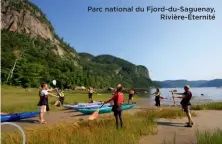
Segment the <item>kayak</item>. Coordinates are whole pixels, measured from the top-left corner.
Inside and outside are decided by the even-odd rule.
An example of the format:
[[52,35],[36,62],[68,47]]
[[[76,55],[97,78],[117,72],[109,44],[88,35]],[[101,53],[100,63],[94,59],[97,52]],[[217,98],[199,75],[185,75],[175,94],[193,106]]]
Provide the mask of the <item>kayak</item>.
[[75,105],[91,105],[98,104],[102,104],[102,102],[94,102],[92,103],[78,103]]
[[[77,104],[79,105],[62,105],[66,108],[69,109],[79,110],[80,109],[89,109],[98,108],[102,106],[102,104],[95,104],[81,105]],[[103,107],[111,106],[110,105],[110,104],[104,104]]]
[[[79,113],[80,112],[84,114],[88,114],[87,115],[91,114],[97,110],[99,109],[94,108],[92,109],[79,109]],[[100,114],[104,113],[108,113],[112,112],[112,106],[106,106],[108,107],[104,107],[100,108],[99,113]],[[137,105],[135,104],[123,104],[122,106],[122,110],[125,110],[133,108],[133,107]]]
[[36,112],[29,112],[19,113],[5,114],[1,114],[1,122],[14,121],[18,121],[18,120],[30,118],[35,117],[38,115],[39,115],[40,112],[38,111]]

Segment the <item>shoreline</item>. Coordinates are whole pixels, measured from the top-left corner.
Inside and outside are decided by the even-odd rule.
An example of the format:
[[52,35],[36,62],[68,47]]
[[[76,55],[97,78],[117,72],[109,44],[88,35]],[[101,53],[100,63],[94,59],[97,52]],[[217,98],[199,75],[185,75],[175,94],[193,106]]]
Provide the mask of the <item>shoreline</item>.
[[[14,122],[12,123],[15,123],[26,129],[31,128],[37,128],[41,126],[57,124],[57,123],[64,122],[80,121],[85,120],[89,117],[89,115],[85,115],[77,111],[73,110],[64,109],[64,110],[57,111],[53,111],[45,114],[45,118],[48,123],[43,125],[38,123],[38,117],[30,118],[31,119],[26,119]],[[139,100],[135,101],[137,104],[134,108],[124,111],[124,112],[128,113],[132,113],[137,112],[143,110],[155,110],[157,109],[154,104],[155,103],[150,100]],[[3,127],[2,125],[2,132],[10,132],[16,130],[18,130],[12,126],[8,125],[4,125]],[[161,108],[175,108],[173,107],[175,106],[167,104],[163,104],[162,103]],[[106,116],[113,115],[113,113],[109,113],[105,114],[101,114],[101,116]],[[180,108],[179,102],[178,104],[176,101],[176,105],[175,107],[179,108]]]

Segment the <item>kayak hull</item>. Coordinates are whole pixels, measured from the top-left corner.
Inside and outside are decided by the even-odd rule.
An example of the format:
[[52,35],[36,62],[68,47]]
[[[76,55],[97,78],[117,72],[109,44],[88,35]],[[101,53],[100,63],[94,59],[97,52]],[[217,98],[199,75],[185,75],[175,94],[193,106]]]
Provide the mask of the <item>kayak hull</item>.
[[[112,106],[106,106],[108,107],[103,107],[100,109],[99,110],[99,114],[108,113],[112,112]],[[79,109],[79,113],[80,112],[84,114],[89,115],[91,114],[97,110],[98,110],[98,108],[96,109]],[[122,106],[122,110],[125,110],[130,109],[136,106],[136,104],[125,104],[123,105]]]
[[16,121],[23,119],[32,118],[37,116],[37,114],[38,116],[40,112],[38,111],[34,112],[28,112],[20,113],[6,114],[1,115],[1,122]]
[[[102,104],[98,105],[100,104],[92,104],[90,105],[64,105],[65,108],[70,109],[77,110],[78,111],[80,109],[93,109],[98,108],[102,106]],[[110,106],[110,104],[106,104],[102,107],[106,107]]]

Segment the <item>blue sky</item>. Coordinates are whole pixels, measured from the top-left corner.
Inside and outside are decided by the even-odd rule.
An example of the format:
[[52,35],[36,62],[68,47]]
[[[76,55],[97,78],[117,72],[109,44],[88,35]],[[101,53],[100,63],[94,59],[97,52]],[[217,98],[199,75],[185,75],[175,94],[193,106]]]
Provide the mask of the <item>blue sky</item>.
[[[153,80],[172,80],[177,79],[198,80],[202,79],[206,80],[218,78],[222,78],[222,40],[221,36],[222,32],[222,8],[222,0],[187,0],[185,1],[171,0],[96,0],[92,1],[88,0],[30,0],[34,3],[37,4],[51,22],[57,34],[61,37],[79,52],[87,52],[95,55],[106,54],[110,54],[127,60],[138,65],[144,65],[149,69],[150,75]],[[99,7],[128,7],[133,6],[134,8],[138,6],[144,7],[151,6],[160,7],[164,6],[168,7],[171,6],[178,7],[182,6],[187,7],[214,7],[216,11],[216,20],[212,21],[166,21],[160,20],[160,13],[153,13],[151,14],[146,12],[142,13],[135,12],[131,13],[93,13],[87,11],[88,6]],[[165,12],[162,14],[171,14]],[[202,13],[194,13],[201,15]]]

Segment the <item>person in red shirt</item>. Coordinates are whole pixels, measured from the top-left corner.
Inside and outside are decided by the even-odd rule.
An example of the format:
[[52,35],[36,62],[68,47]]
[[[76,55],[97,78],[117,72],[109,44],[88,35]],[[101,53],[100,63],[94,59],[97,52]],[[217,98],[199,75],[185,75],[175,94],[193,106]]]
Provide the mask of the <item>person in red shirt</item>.
[[108,103],[112,101],[114,102],[114,104],[112,108],[112,110],[114,113],[115,118],[116,122],[116,126],[117,130],[119,126],[119,121],[120,119],[120,124],[121,128],[123,127],[122,114],[122,104],[124,100],[124,96],[122,92],[122,88],[123,89],[121,84],[117,85],[116,91],[117,92],[113,93],[113,97],[104,103]]

